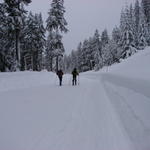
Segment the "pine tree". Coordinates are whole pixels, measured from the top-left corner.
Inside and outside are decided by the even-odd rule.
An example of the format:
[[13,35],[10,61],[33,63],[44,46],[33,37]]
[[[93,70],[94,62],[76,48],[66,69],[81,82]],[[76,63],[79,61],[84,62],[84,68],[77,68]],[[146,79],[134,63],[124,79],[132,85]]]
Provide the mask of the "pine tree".
[[89,43],[87,39],[85,40],[84,41],[82,47],[82,54],[81,52],[82,58],[82,62],[83,60],[81,67],[82,65],[82,71],[86,71],[90,70],[90,63],[88,49],[89,51],[88,47],[89,49]]
[[132,26],[133,21],[131,15],[131,11],[128,7],[127,5],[126,8],[124,12],[121,17],[122,17],[121,28],[121,32],[122,36],[121,40],[122,50],[122,56],[120,57],[125,58],[126,58],[132,55],[136,52],[135,45],[135,41],[133,27],[132,29],[133,25]]
[[[94,41],[94,37],[90,37],[88,41],[89,41],[89,44],[88,45],[90,45],[88,46],[88,55],[89,55],[89,58],[88,58],[90,63],[90,70],[93,70],[95,68],[95,52],[97,50],[95,46],[96,43],[96,41]],[[98,32],[98,29],[97,32]],[[98,34],[99,34],[99,33]],[[99,36],[99,35],[98,35]],[[100,50],[100,49],[99,50]]]
[[82,43],[80,42],[77,48],[77,52],[78,62],[78,68],[79,72],[82,72],[83,71],[82,68],[83,61],[82,56]]
[[105,66],[109,66],[115,63],[118,63],[119,61],[120,51],[119,51],[117,43],[113,40],[110,40],[108,44],[104,47],[104,57],[103,55],[104,59],[103,57],[104,64]]
[[93,38],[93,42],[92,45],[93,43],[92,47],[94,55],[94,62],[95,70],[100,70],[98,69],[102,68],[103,64],[102,49],[102,45],[100,40],[100,36],[98,30],[96,30]]
[[68,64],[68,56],[65,54],[63,58],[63,66],[62,68],[65,74],[66,73],[68,72],[68,67],[69,69]]
[[106,28],[102,33],[101,38],[102,46],[104,47],[107,43],[108,45],[109,39],[108,33]]
[[114,42],[115,40],[116,44],[118,44],[119,46],[121,38],[121,33],[120,28],[117,27],[117,26],[113,29],[112,34],[112,38]]
[[71,64],[71,70],[75,69],[73,68],[78,68],[78,63],[77,52],[74,50],[72,50],[71,55],[71,61],[72,59]]
[[64,5],[63,7],[64,1],[62,0],[52,0],[50,12],[49,10],[48,15],[49,15],[48,17],[46,23],[47,21],[47,26],[46,28],[48,32],[47,44],[46,45],[46,54],[47,62],[48,62],[52,63],[47,66],[51,65],[49,66],[51,67],[47,69],[49,70],[50,68],[51,72],[53,68],[52,67],[53,59],[55,56],[56,60],[56,70],[58,70],[58,63],[60,55],[62,57],[64,53],[64,47],[62,41],[62,37],[61,32],[67,33],[66,32],[68,31],[67,27],[66,29],[67,23],[64,17],[65,10]]
[[8,18],[10,22],[9,21],[11,28],[12,26],[13,33],[15,40],[15,49],[16,65],[16,69],[19,69],[20,71],[21,64],[20,66],[21,61],[21,57],[20,42],[20,33],[22,29],[22,18],[24,17],[22,17],[26,12],[24,8],[24,4],[26,5],[30,3],[32,1],[30,0],[19,0],[21,1],[15,0],[4,0],[5,3],[7,8]]
[[33,15],[31,11],[27,19],[26,23],[26,27],[24,31],[25,36],[24,37],[24,41],[23,45],[24,49],[22,56],[22,58],[24,61],[24,70],[32,69],[32,70],[36,71],[40,71],[42,68],[42,64],[43,52],[45,45],[45,30],[43,25],[42,16],[41,14],[37,14]]
[[145,28],[148,28],[146,29],[148,33],[147,33],[146,37],[147,35],[146,39],[149,46],[150,46],[150,1],[148,0],[142,0],[141,5],[141,12],[144,17],[145,21]]
[[140,23],[139,28],[139,35],[138,39],[139,39],[138,43],[138,47],[139,49],[143,49],[148,45],[149,35],[148,29],[146,21],[146,18],[143,7],[141,7],[140,12],[140,19],[139,23],[140,21],[139,25]]
[[121,32],[120,28],[116,27],[115,27],[112,32],[112,39],[110,43],[110,44],[114,45],[114,48],[112,48],[113,50],[112,49],[113,52],[114,62],[119,62],[119,60],[121,56],[121,51],[122,53],[121,48],[122,50],[121,43]]
[[6,50],[4,46],[5,45],[7,40],[5,39],[7,39],[6,32],[6,11],[4,3],[0,3],[0,71],[4,72],[5,71],[6,71],[7,64],[5,56],[6,56]]
[[110,40],[108,34],[107,29],[105,29],[102,33],[101,38],[102,48],[101,52],[102,50],[101,54],[102,53],[103,62],[103,66],[105,66],[105,62],[106,58],[105,58],[108,50],[107,49],[107,45],[108,45]]
[[146,24],[147,22],[150,28],[150,1],[148,0],[142,0],[142,4],[141,4],[143,8],[144,13],[146,18]]
[[139,33],[140,19],[140,5],[138,0],[136,0],[134,10],[134,21],[135,27],[134,27],[135,41],[135,45],[138,50],[139,37]]
[[6,3],[1,3],[0,6],[0,63],[1,61],[0,70],[3,71],[15,71],[14,65],[15,63],[14,64],[15,60],[15,57],[14,52],[15,48],[13,29],[12,29],[10,17],[8,15],[7,9],[8,7]]
[[123,32],[124,31],[125,21],[126,15],[125,14],[125,10],[123,9],[121,10],[120,23],[120,31]]
[[136,38],[136,34],[138,31],[139,30],[136,31],[136,27],[134,14],[134,10],[132,4],[130,4],[129,12],[129,16],[128,17],[129,21],[130,29],[133,35],[133,43],[135,48],[136,43],[135,36]]

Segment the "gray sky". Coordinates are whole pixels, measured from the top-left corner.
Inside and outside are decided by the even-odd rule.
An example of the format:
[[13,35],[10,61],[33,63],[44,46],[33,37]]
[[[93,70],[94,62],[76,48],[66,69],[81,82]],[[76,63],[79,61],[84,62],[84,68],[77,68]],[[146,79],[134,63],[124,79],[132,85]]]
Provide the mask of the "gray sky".
[[[64,7],[65,5],[66,10],[65,17],[68,23],[68,27],[69,31],[66,35],[65,34],[63,40],[66,53],[69,53],[72,49],[76,49],[76,48],[81,40],[82,41],[87,38],[88,38],[94,34],[96,28],[97,29],[98,29],[100,33],[106,28],[107,28],[110,35],[112,30],[115,25],[119,25],[120,15],[121,10],[125,5],[126,1],[129,5],[131,2],[135,2],[135,0],[65,0]],[[28,9],[33,11],[34,12],[42,12],[44,20],[47,18],[47,13],[50,8],[51,0],[32,0],[32,2],[28,7]]]

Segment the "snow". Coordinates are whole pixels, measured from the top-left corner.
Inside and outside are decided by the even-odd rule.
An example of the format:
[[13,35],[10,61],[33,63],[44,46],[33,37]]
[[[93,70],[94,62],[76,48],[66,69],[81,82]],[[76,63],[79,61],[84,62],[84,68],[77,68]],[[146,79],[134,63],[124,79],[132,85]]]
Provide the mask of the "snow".
[[[56,79],[55,74],[51,73],[48,73],[44,71],[40,73],[34,72],[21,72],[17,73],[19,72],[9,73],[0,73],[0,92],[3,91],[8,91],[21,89],[33,87],[40,86],[44,85],[55,84],[54,82]],[[48,83],[46,79],[50,79]]]
[[71,86],[71,75],[65,75],[63,79],[63,87],[58,86],[58,80],[55,74],[46,71],[40,72],[28,72],[6,73],[0,73],[0,150],[150,150],[150,121],[149,117],[150,111],[150,71],[149,67],[150,61],[150,47],[121,62],[110,67],[107,67],[98,72],[87,72],[80,75],[79,79],[80,83],[76,86]]

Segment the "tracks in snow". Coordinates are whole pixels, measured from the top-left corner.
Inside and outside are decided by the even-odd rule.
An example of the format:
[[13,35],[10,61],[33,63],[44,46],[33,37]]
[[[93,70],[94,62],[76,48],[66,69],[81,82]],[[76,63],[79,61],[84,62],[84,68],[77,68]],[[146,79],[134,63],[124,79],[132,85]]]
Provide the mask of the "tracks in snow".
[[149,82],[140,80],[127,78],[110,74],[103,74],[102,76],[102,80],[105,90],[106,90],[110,100],[116,111],[120,117],[123,126],[131,140],[137,150],[141,150],[141,149],[145,150],[149,150],[150,148],[150,143],[149,145],[150,137],[150,123],[149,118],[150,110],[149,112],[150,104],[150,95],[149,91],[150,87],[150,83]]

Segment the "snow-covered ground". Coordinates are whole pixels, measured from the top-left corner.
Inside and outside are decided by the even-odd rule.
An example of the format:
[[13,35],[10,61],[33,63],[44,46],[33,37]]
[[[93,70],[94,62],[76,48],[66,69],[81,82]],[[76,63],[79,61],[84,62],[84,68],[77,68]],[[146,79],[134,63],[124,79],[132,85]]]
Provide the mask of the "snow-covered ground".
[[47,72],[29,72],[7,73],[0,73],[0,150],[150,150],[150,65],[150,48],[140,52],[119,64],[104,69],[98,72],[87,72],[80,75],[80,82],[78,86],[71,86],[71,75],[65,75],[63,79],[63,86],[59,88],[57,78],[55,74]]

